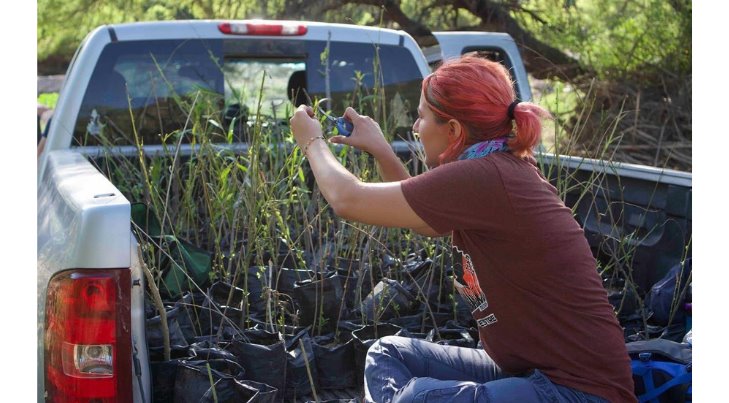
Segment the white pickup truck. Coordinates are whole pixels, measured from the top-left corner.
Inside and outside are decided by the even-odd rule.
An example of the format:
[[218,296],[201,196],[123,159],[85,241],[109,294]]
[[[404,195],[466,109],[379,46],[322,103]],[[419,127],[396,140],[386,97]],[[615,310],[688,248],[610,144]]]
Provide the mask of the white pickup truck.
[[[185,126],[185,117],[169,106],[161,107],[173,89],[203,88],[231,98],[229,83],[250,76],[248,70],[268,70],[274,79],[295,81],[313,97],[330,99],[332,112],[341,115],[345,97],[353,89],[352,76],[364,71],[363,86],[374,86],[373,60],[379,60],[379,84],[385,88],[388,105],[401,108],[390,129],[400,133],[392,147],[407,159],[417,147],[409,130],[418,102],[421,80],[439,60],[476,50],[501,61],[511,70],[519,99],[532,99],[527,75],[514,41],[505,33],[434,33],[440,45],[424,50],[404,31],[349,25],[296,21],[187,21],[134,23],[102,26],[90,33],[79,47],[68,70],[50,128],[45,150],[39,161],[37,199],[38,401],[153,402],[149,355],[145,333],[145,278],[135,236],[130,227],[130,201],[92,162],[102,156],[137,157],[139,150],[125,128],[104,125],[104,113],[158,107],[152,117],[135,121],[145,155],[165,152],[158,135]],[[691,174],[655,168],[544,154],[539,159],[551,173],[566,172],[575,184],[597,174],[603,178],[590,192],[566,191],[566,202],[573,206],[598,259],[605,256],[606,239],[617,239],[632,234],[631,270],[644,291],[675,264],[685,258],[691,235]],[[284,96],[262,100],[269,114],[286,119],[279,107]],[[605,222],[606,212],[617,212],[616,205],[621,206],[618,229]],[[189,154],[195,145],[182,142],[177,152]],[[245,133],[231,145],[245,148]],[[233,116],[246,113],[239,105]],[[158,79],[164,71],[166,82]]]

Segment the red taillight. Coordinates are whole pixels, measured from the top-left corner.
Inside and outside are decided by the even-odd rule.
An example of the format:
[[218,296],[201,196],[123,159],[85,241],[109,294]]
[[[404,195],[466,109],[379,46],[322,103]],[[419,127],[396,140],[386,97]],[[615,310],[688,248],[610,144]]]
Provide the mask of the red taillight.
[[250,22],[246,23],[242,22],[233,22],[231,23],[221,23],[217,26],[221,32],[225,34],[238,35],[269,36],[296,36],[305,35],[308,30],[305,25],[297,24],[285,24],[277,23],[277,24],[261,22]]
[[70,270],[54,276],[49,283],[46,304],[45,329],[45,385],[49,402],[118,402],[131,401],[132,391],[130,308],[131,283],[129,269],[113,269],[109,270]]

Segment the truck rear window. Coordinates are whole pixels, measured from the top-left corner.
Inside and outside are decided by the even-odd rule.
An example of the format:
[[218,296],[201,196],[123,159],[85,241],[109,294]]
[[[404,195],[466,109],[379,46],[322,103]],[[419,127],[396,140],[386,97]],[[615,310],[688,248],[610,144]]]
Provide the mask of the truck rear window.
[[236,142],[246,142],[256,116],[261,116],[262,124],[287,130],[288,118],[296,105],[327,97],[322,106],[340,116],[348,105],[380,121],[387,133],[409,138],[419,99],[421,75],[413,57],[405,47],[362,43],[257,39],[224,40],[169,40],[116,42],[106,46],[92,75],[74,127],[74,146],[100,145],[117,146],[137,144],[149,145],[185,143],[192,143],[191,122],[210,124],[213,141],[225,142],[228,134],[232,133]]

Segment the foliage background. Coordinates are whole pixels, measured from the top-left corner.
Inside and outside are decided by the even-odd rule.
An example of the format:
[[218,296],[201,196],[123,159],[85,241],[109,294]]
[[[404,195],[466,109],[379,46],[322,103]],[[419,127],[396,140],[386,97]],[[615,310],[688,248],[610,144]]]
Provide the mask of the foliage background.
[[[688,0],[325,0],[318,1],[278,0],[263,2],[247,0],[38,0],[38,73],[43,75],[64,73],[74,51],[86,34],[99,25],[135,21],[186,19],[235,19],[258,18],[309,20],[379,26],[406,30],[423,46],[434,44],[433,31],[453,30],[501,31],[511,34],[519,46],[534,87],[535,99],[553,111],[556,123],[551,143],[572,142],[578,154],[591,155],[604,139],[595,137],[617,121],[617,136],[609,146],[615,160],[691,171],[692,3]],[[574,118],[588,105],[589,119]],[[577,130],[582,134],[579,139],[570,138]]]

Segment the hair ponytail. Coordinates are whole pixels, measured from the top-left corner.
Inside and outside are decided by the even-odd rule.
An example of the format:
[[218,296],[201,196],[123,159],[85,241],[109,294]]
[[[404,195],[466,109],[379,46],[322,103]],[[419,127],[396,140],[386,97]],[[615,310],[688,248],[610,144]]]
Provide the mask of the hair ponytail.
[[551,114],[543,108],[535,104],[528,102],[520,102],[514,107],[513,118],[515,128],[514,133],[515,136],[507,143],[515,156],[522,158],[533,154],[533,148],[539,143],[542,129],[542,119],[551,118]]
[[466,129],[439,157],[441,164],[457,159],[466,147],[479,142],[511,134],[515,136],[507,143],[515,156],[522,157],[532,155],[534,146],[539,142],[542,127],[541,120],[552,116],[543,108],[530,102],[520,102],[513,109],[513,120],[509,114],[509,107],[516,97],[509,73],[503,65],[477,56],[465,55],[460,58],[447,61],[422,81],[422,91],[425,101],[436,117],[444,121],[456,118]]

